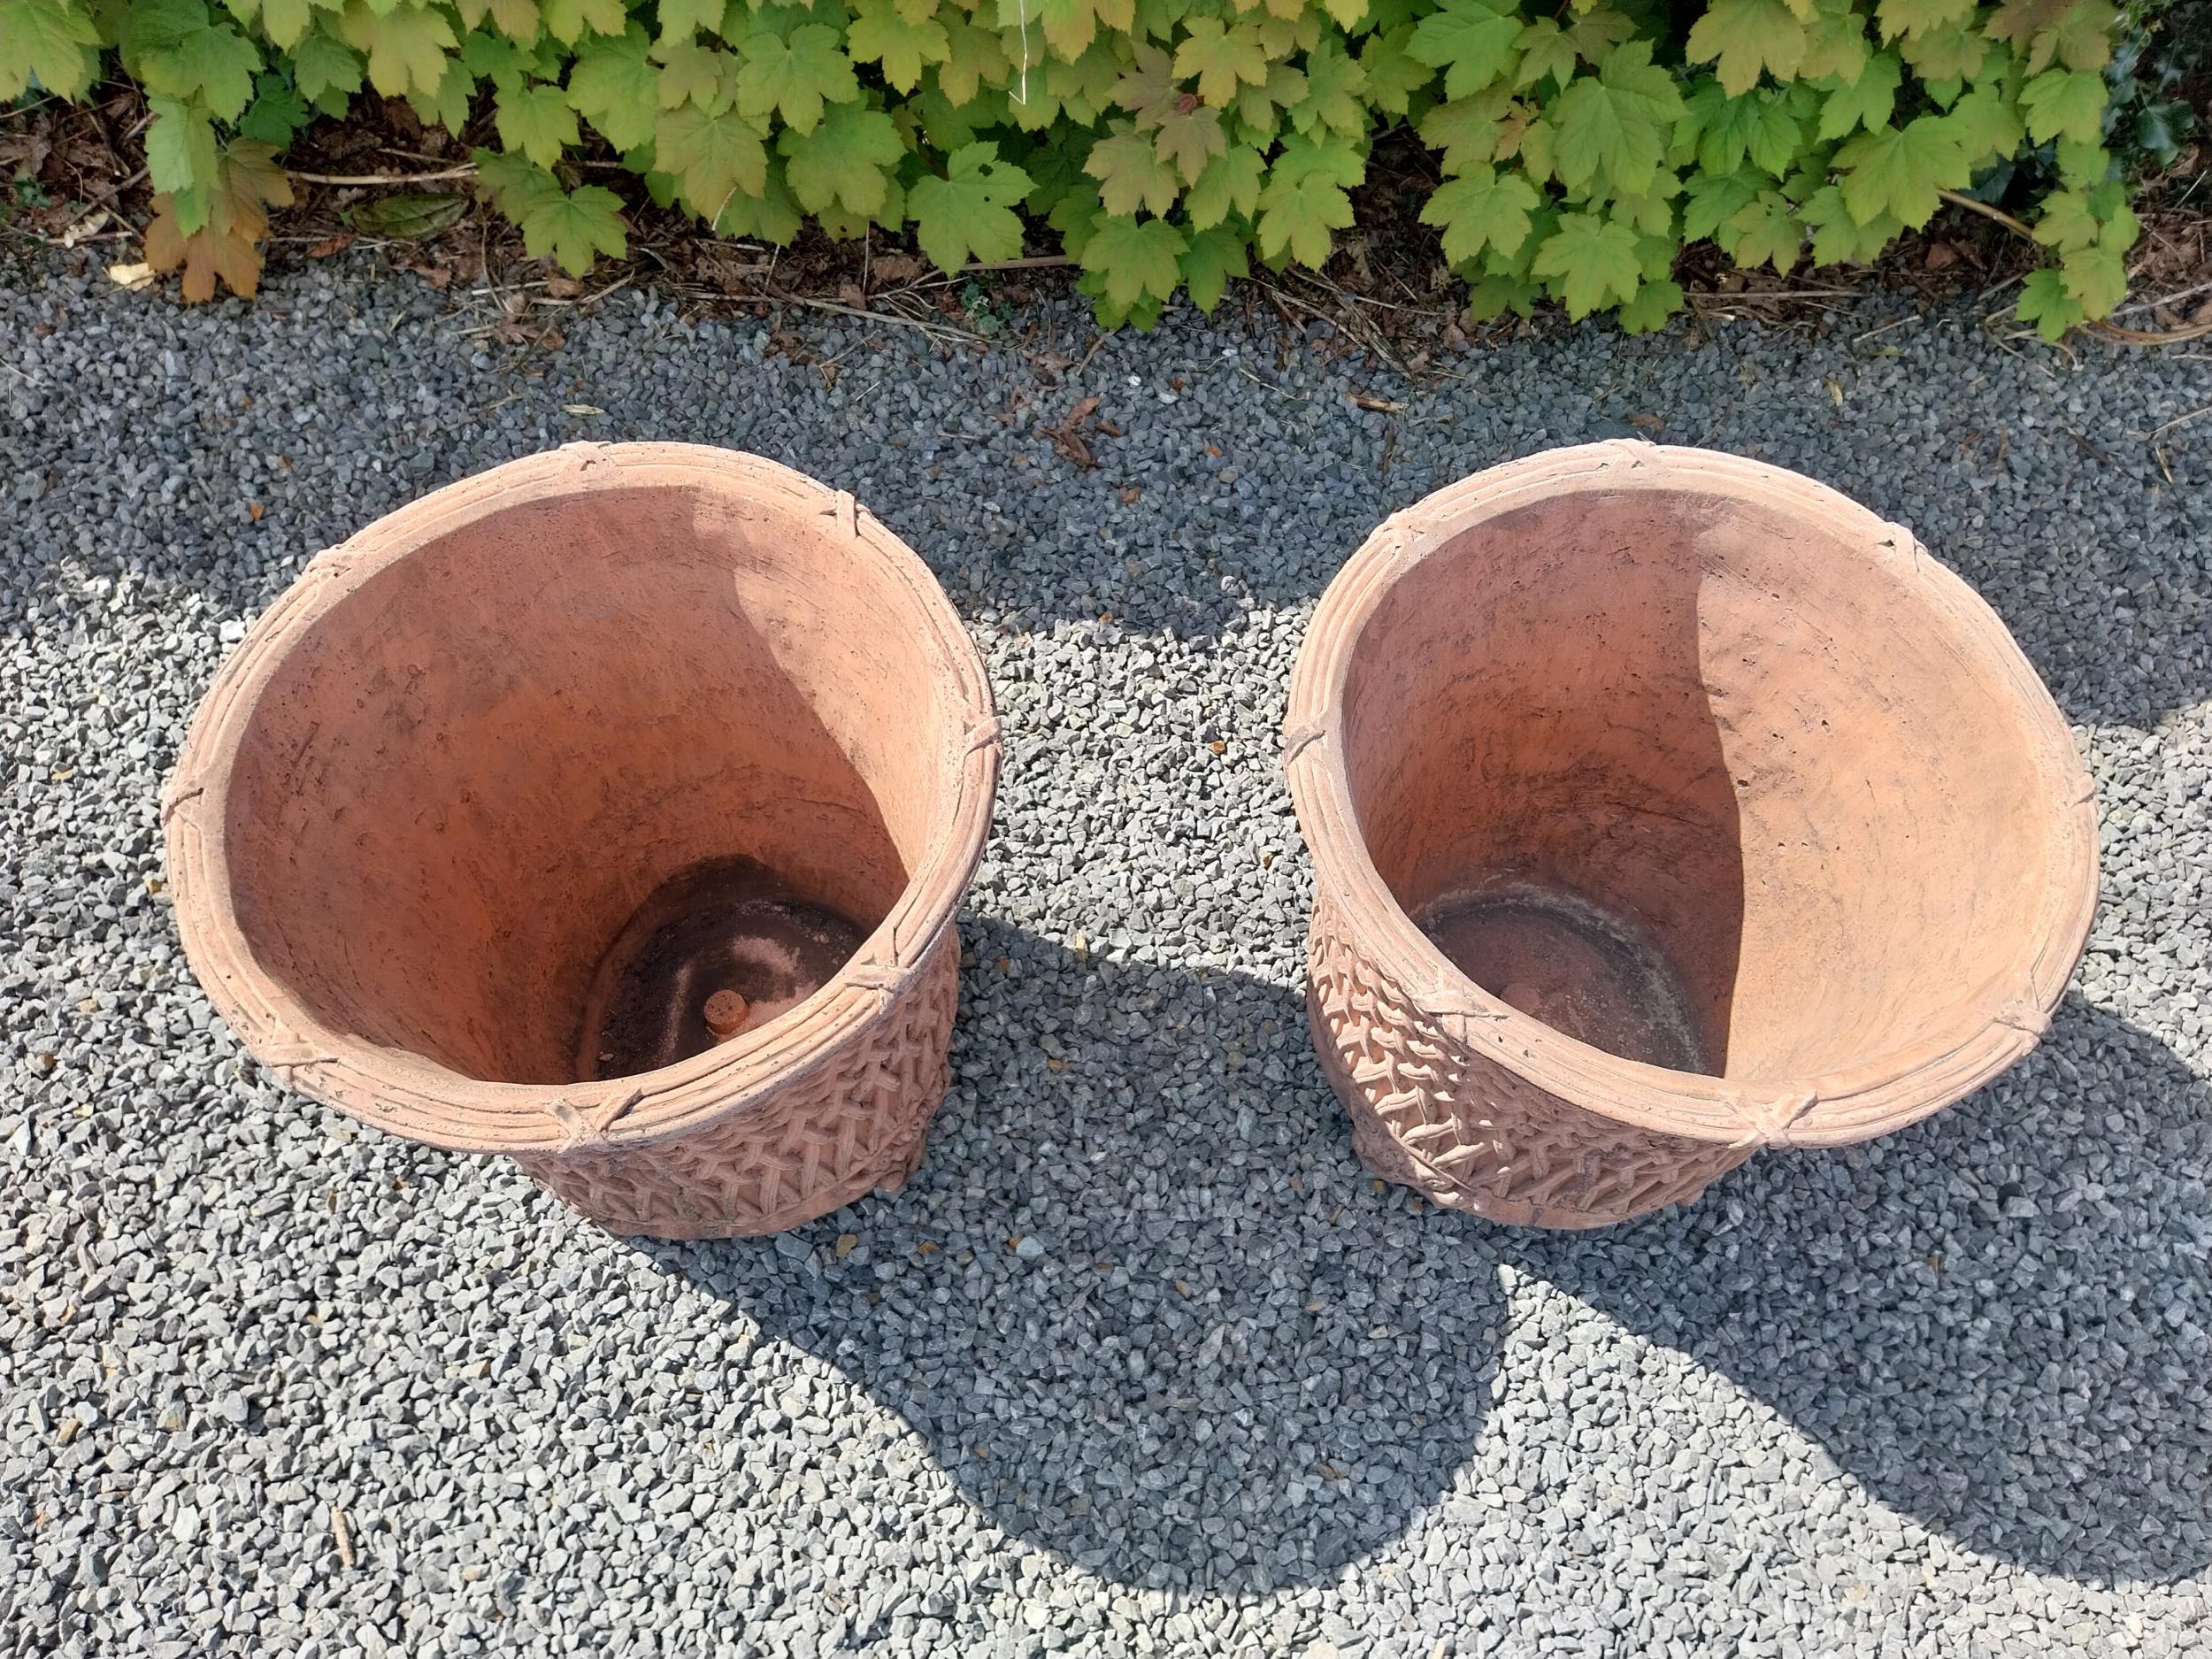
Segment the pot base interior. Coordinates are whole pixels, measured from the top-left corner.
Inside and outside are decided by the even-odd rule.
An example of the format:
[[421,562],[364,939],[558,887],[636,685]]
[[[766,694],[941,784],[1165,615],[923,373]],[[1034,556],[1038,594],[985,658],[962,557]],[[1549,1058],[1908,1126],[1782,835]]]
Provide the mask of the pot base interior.
[[1666,957],[1606,910],[1562,887],[1512,881],[1446,895],[1423,909],[1416,922],[1461,972],[1516,1009],[1570,1037],[1623,1058],[1684,1071],[1711,1072],[1693,1016],[1694,1003],[1684,981]]
[[867,932],[858,922],[810,898],[758,860],[734,856],[705,861],[680,872],[652,892],[610,944],[593,977],[579,1037],[578,1080],[604,1080],[668,1066],[759,1027],[803,1002],[836,974],[861,946]]

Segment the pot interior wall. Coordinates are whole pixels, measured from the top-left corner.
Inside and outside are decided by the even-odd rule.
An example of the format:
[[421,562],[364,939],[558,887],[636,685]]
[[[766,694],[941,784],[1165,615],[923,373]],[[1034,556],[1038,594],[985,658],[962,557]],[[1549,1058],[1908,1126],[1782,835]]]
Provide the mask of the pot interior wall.
[[368,579],[296,643],[262,691],[234,766],[226,833],[231,891],[242,933],[262,964],[336,1031],[424,1056],[474,1079],[541,1084],[572,1080],[581,1007],[596,964],[644,898],[672,875],[710,858],[752,857],[811,899],[872,930],[887,915],[926,854],[958,713],[941,702],[927,623],[901,580],[833,518],[703,487],[593,492],[507,507],[449,533]]
[[1829,525],[1749,500],[1647,489],[1564,495],[1486,519],[1430,555],[1393,586],[1358,640],[1344,693],[1344,738],[1355,810],[1376,867],[1401,906],[1417,919],[1516,889],[1552,890],[1593,905],[1672,968],[1705,1071],[1754,1082],[1855,1067],[1955,1024],[1961,1005],[1993,1007],[2001,977],[2023,958],[2053,856],[2042,777],[2017,699],[1913,580],[1870,557],[1863,528]]

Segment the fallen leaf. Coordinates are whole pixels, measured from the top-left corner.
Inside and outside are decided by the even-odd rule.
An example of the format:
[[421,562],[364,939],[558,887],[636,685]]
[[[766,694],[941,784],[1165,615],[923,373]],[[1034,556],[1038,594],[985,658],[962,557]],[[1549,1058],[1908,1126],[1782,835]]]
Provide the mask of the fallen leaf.
[[872,263],[872,274],[883,282],[908,282],[919,275],[923,268],[921,260],[914,256],[901,254],[891,254],[874,258]]
[[1404,412],[1406,406],[1402,402],[1383,398],[1364,393],[1348,394],[1348,399],[1355,406],[1369,411],[1393,414]]
[[1652,434],[1655,437],[1663,431],[1664,422],[1663,418],[1654,413],[1635,413],[1627,417],[1628,424]]
[[129,291],[137,291],[149,286],[155,280],[155,273],[152,266],[146,263],[116,264],[107,266],[107,273],[113,283]]
[[360,233],[400,241],[422,241],[437,234],[460,219],[468,209],[469,198],[457,193],[401,193],[361,203],[345,211],[346,221]]
[[606,412],[603,408],[587,403],[574,403],[563,405],[565,411],[573,416],[585,417],[603,416]]
[[1824,377],[1822,384],[1836,407],[1839,409],[1844,406],[1845,396],[1839,382],[1832,377]]
[[311,259],[319,259],[332,257],[344,250],[351,245],[355,239],[355,233],[348,231],[335,234],[315,243],[305,250],[305,257]]
[[834,1253],[837,1259],[841,1260],[847,1256],[857,1247],[859,1240],[856,1235],[846,1233],[839,1235],[834,1245]]
[[265,509],[262,503],[256,502],[249,503],[247,510],[250,519],[257,524],[265,517]]
[[552,298],[574,299],[583,292],[582,282],[558,273],[550,273],[543,279],[542,286],[547,295]]
[[1119,493],[1120,501],[1125,504],[1134,504],[1141,499],[1142,492],[1141,488],[1133,485],[1124,487]]

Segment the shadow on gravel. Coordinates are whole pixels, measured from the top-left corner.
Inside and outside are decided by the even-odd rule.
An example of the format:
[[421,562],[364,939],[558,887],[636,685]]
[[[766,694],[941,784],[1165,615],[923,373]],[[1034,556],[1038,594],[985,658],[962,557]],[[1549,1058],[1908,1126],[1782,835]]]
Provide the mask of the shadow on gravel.
[[2205,1087],[2160,1041],[2070,995],[2045,1045],[2005,1081],[1900,1136],[1844,1152],[1756,1158],[1694,1206],[1600,1235],[1517,1235],[1511,1256],[1620,1323],[1724,1374],[1786,1417],[1885,1503],[1967,1548],[2037,1571],[2084,1580],[2172,1580],[2212,1562],[2212,1428],[2200,1406],[2212,1316],[2212,1216],[2201,1184],[2212,1159],[2212,1104]]
[[[1006,1532],[1128,1586],[1265,1589],[1316,1580],[1398,1537],[1476,1452],[1503,1325],[1495,1233],[1415,1213],[1404,1192],[1378,1186],[1352,1161],[1340,1110],[1313,1063],[1296,995],[1240,974],[1094,962],[1013,926],[967,918],[964,1014],[954,1045],[955,1081],[921,1173],[896,1208],[872,1199],[783,1239],[636,1247],[843,1373],[908,1421],[966,1497]],[[1025,1261],[1009,1241],[1033,1236],[1046,1253]],[[866,1242],[837,1257],[841,1228]]]

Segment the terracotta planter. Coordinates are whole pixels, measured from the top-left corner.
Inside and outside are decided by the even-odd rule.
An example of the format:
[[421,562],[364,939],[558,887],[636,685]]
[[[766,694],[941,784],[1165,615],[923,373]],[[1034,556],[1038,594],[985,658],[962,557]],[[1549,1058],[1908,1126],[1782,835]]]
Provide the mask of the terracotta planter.
[[251,1052],[298,1089],[380,1127],[446,1148],[509,1155],[565,1202],[613,1229],[675,1237],[764,1233],[794,1225],[910,1174],[946,1082],[959,950],[952,919],[985,841],[998,764],[998,726],[977,653],[925,565],[854,500],[764,459],[699,446],[573,445],[440,489],[318,557],[227,661],[202,706],[163,803],[180,931],[200,982]]
[[1468,479],[1386,522],[1322,598],[1292,680],[1285,764],[1316,872],[1308,1002],[1314,1038],[1369,1167],[1442,1203],[1518,1224],[1588,1227],[1686,1200],[1761,1147],[1853,1142],[1908,1124],[1966,1095],[2035,1044],[2084,948],[2096,887],[2093,791],[2058,710],[1992,611],[1910,536],[1824,487],[1768,465],[1692,449],[1608,442],[1543,455]]

